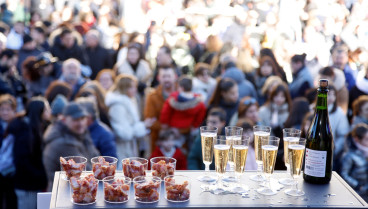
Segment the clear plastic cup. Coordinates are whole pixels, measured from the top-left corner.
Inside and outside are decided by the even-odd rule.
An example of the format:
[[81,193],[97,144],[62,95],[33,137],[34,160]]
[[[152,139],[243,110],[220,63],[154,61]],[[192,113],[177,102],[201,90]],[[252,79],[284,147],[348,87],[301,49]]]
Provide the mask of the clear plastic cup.
[[139,176],[146,176],[146,171],[148,168],[148,160],[143,158],[136,157],[132,157],[130,158],[126,158],[122,160],[123,172],[124,176],[128,177],[132,179]]
[[133,178],[133,182],[135,195],[135,199],[137,202],[144,203],[151,203],[158,202],[160,198],[161,185],[161,181],[162,181],[159,177],[151,176],[141,176]]
[[165,199],[172,202],[184,202],[189,200],[190,198],[191,183],[191,179],[189,177],[182,175],[171,175],[173,176],[168,176],[164,178],[165,186]]
[[108,176],[110,177],[105,177],[103,180],[104,195],[104,199],[106,202],[113,203],[123,203],[128,201],[129,199],[131,180],[129,177],[121,176],[122,177],[113,176]]
[[87,158],[80,156],[68,156],[66,157],[60,157],[60,165],[62,178],[65,180],[69,180],[69,178],[74,177],[75,177],[79,178],[84,170],[85,172],[86,170]]
[[163,181],[165,177],[170,175],[174,175],[176,168],[176,164],[177,160],[173,158],[169,157],[157,157],[150,159],[152,176],[156,176],[161,178]]
[[87,175],[83,175],[79,177],[71,177],[69,181],[70,185],[70,194],[71,200],[73,204],[82,205],[87,205],[95,203],[96,201],[98,186],[98,179],[95,178],[93,174],[89,174]]
[[117,163],[118,159],[114,157],[106,156],[99,156],[91,159],[91,160],[93,171],[95,178],[99,179],[100,180],[104,179],[106,177],[115,175]]

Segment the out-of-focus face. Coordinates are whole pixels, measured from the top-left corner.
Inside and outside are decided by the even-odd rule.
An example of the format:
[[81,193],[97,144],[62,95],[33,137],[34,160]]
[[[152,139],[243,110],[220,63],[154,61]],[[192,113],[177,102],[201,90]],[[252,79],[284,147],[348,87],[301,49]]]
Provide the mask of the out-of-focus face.
[[111,73],[106,73],[108,72],[101,74],[101,76],[99,78],[99,82],[105,90],[107,90],[112,86],[114,82],[110,74]]
[[364,117],[364,118],[368,119],[368,102],[364,102],[366,103],[361,106],[360,116]]
[[368,132],[366,132],[366,133],[362,139],[361,139],[359,143],[364,146],[367,147],[368,147]]
[[31,28],[30,35],[37,43],[41,38],[42,36],[42,34],[37,31],[38,30],[32,29]]
[[208,126],[217,127],[219,131],[223,129],[225,125],[225,121],[221,121],[219,117],[217,116],[210,115],[207,117],[206,124]]
[[245,113],[245,118],[247,118],[251,120],[252,122],[256,124],[259,121],[258,108],[257,106],[253,104],[253,105],[250,106]]
[[232,88],[225,92],[222,92],[221,94],[225,101],[229,103],[235,103],[239,98],[238,86],[236,85],[235,84]]
[[172,63],[172,59],[170,55],[171,54],[166,53],[165,50],[166,49],[160,48],[157,54],[157,55],[156,59],[157,63],[158,66],[169,65]]
[[276,105],[280,106],[284,104],[286,100],[284,93],[285,92],[281,92],[281,91],[279,92],[274,96],[273,101]]
[[46,121],[50,121],[52,116],[51,114],[51,110],[50,106],[48,102],[45,102],[45,105],[44,110],[42,114],[42,119]]
[[63,75],[66,81],[67,82],[74,85],[79,79],[81,76],[81,71],[80,66],[76,63],[72,62],[74,63],[70,63],[64,66],[63,67]]
[[209,81],[209,74],[208,70],[204,70],[203,73],[203,75],[199,75],[198,78],[200,80],[205,83],[208,83]]
[[23,49],[30,50],[34,50],[36,47],[36,42],[33,40],[24,44],[23,45]]
[[71,34],[73,33],[67,33],[61,38],[61,42],[63,46],[69,49],[72,48],[75,42],[75,39],[73,35]]
[[10,104],[8,103],[2,103],[4,104],[0,105],[0,119],[8,123],[9,122],[13,119],[14,119],[16,115],[16,111],[13,109],[12,108]]
[[63,122],[71,132],[75,134],[80,135],[85,133],[87,129],[87,117],[83,117],[74,119],[70,116],[67,116],[63,118]]
[[260,68],[260,71],[262,76],[268,76],[272,74],[272,67],[271,63],[270,63],[267,61],[266,60]]
[[327,102],[328,105],[330,105],[334,103],[336,99],[336,92],[334,90],[330,90],[328,93]]
[[347,52],[343,51],[340,51],[338,50],[334,52],[332,56],[333,63],[334,67],[341,69],[345,69],[344,68],[348,61],[348,56]]
[[302,66],[302,62],[291,62],[291,67],[293,75],[294,74],[298,72],[298,71]]
[[158,79],[159,83],[163,86],[164,89],[168,89],[172,88],[175,84],[177,79],[177,76],[174,70],[175,69],[161,69],[159,70]]
[[24,24],[19,22],[18,22],[14,24],[14,31],[19,34],[23,34],[24,32]]
[[174,139],[174,137],[172,136],[170,137],[168,137],[170,138],[161,142],[161,146],[164,150],[168,152],[171,151],[175,144]]
[[99,42],[98,37],[97,37],[94,35],[93,34],[89,34],[87,33],[85,37],[85,39],[87,47],[89,47],[93,48],[97,47]]
[[136,96],[137,91],[137,87],[136,84],[131,85],[127,90],[127,96],[132,98]]
[[136,64],[139,60],[139,51],[135,48],[130,48],[127,53],[127,59],[130,64]]

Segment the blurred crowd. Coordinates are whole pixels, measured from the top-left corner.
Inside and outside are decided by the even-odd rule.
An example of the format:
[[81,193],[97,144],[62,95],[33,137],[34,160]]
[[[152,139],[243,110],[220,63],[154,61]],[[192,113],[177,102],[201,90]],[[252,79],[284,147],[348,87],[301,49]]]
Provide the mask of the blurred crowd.
[[[313,117],[317,85],[320,78],[329,78],[328,106],[330,123],[334,138],[334,168],[366,201],[368,192],[368,15],[368,1],[360,0],[119,0],[87,0],[65,1],[37,0],[25,1],[21,0],[1,1],[0,21],[0,207],[5,208],[36,208],[36,193],[44,191],[51,191],[55,172],[60,170],[59,156],[83,156],[89,159],[98,155],[116,157],[120,159],[138,156],[147,158],[165,156],[177,158],[177,170],[204,170],[199,127],[205,125],[216,126],[220,134],[224,134],[224,126],[243,126],[243,135],[253,138],[253,125],[272,126],[272,135],[282,137],[282,128],[296,128],[302,130],[302,137],[306,136]],[[256,170],[253,144],[249,151],[246,166],[246,170]],[[282,140],[276,163],[276,169],[285,170]]]

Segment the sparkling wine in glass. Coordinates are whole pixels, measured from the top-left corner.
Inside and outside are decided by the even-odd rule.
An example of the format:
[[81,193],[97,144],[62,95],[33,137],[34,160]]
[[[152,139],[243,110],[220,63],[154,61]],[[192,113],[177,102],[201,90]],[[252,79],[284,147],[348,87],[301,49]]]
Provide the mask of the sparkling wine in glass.
[[278,148],[280,140],[278,137],[273,136],[269,136],[269,138],[265,138],[261,140],[262,152],[263,169],[263,173],[266,177],[266,182],[264,187],[260,187],[257,191],[259,193],[265,195],[273,195],[277,194],[277,192],[271,188],[270,182],[270,178],[273,173],[275,165]]
[[263,162],[262,159],[262,139],[268,139],[270,135],[271,131],[271,127],[267,126],[258,126],[258,125],[253,127],[254,137],[254,143],[256,160],[257,166],[258,164],[257,170],[257,174],[255,175],[250,176],[250,179],[254,181],[261,182],[262,182],[265,180],[263,176],[261,175]]
[[245,166],[248,152],[250,138],[246,136],[243,136],[241,140],[238,140],[234,141],[232,151],[233,151],[234,163],[234,167],[236,179],[236,183],[234,187],[231,190],[232,192],[237,193],[244,193],[248,191],[249,191],[249,187],[246,185],[241,183],[240,180],[245,170]]
[[213,144],[217,137],[217,129],[216,127],[208,126],[203,126],[201,127],[200,128],[201,140],[202,154],[203,162],[205,165],[205,174],[198,177],[197,179],[201,182],[209,183],[214,182],[216,181],[216,177],[211,175],[210,176],[210,172],[209,167],[213,160],[214,144]]
[[[301,130],[293,128],[286,128],[284,129],[283,130],[284,154],[285,165],[287,168],[287,173],[290,173],[290,166],[288,154],[288,146],[290,142],[298,142],[301,134]],[[292,185],[294,184],[294,180],[291,178],[282,178],[278,180],[280,181],[278,182],[284,185]]]
[[235,141],[238,141],[242,139],[243,129],[243,128],[235,126],[226,126],[225,129],[226,141],[229,146],[230,144],[229,157],[228,161],[230,168],[230,172],[229,172],[223,177],[223,181],[228,182],[236,182],[237,180],[235,176],[234,175],[234,162],[233,145]]
[[294,141],[289,143],[288,148],[288,155],[290,166],[290,173],[293,179],[293,183],[292,188],[284,190],[286,194],[292,196],[301,196],[305,194],[304,191],[300,190],[298,187],[298,180],[301,174],[301,171],[302,167],[305,148],[306,140],[305,138],[301,138],[297,141]]
[[231,146],[226,143],[226,139],[225,136],[218,136],[216,140],[214,141],[214,145],[215,165],[216,171],[218,178],[217,184],[213,187],[211,188],[211,192],[215,194],[220,194],[224,192],[225,192],[225,188],[223,186],[222,178],[223,176],[226,172],[226,167],[228,162],[228,158],[230,147]]

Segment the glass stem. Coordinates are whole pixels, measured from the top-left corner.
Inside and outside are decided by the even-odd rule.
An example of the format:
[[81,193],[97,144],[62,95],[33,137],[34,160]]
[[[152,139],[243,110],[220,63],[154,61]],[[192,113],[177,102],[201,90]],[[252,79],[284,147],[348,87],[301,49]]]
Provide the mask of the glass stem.
[[257,163],[258,167],[257,168],[257,175],[260,176],[261,176],[262,168],[262,163]]
[[266,177],[267,181],[266,179],[267,183],[266,184],[269,189],[271,190],[270,177],[270,175],[267,175],[267,179]]
[[210,164],[206,163],[205,164],[205,172],[208,177],[210,170],[210,168],[209,170]]
[[297,179],[293,179],[294,181],[294,187],[295,191],[298,191],[298,183]]

